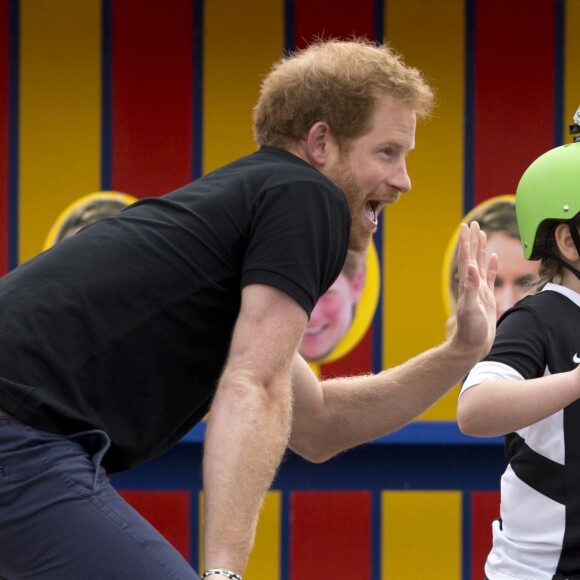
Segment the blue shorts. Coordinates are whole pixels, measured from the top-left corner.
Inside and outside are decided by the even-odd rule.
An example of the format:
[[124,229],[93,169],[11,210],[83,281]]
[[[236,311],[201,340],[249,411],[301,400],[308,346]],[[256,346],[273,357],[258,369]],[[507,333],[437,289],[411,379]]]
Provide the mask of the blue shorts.
[[100,461],[111,443],[103,431],[92,431],[65,437],[37,430],[12,419],[1,419],[0,424],[0,578],[7,580],[171,580],[200,580],[198,576],[175,548],[171,545],[113,489]]

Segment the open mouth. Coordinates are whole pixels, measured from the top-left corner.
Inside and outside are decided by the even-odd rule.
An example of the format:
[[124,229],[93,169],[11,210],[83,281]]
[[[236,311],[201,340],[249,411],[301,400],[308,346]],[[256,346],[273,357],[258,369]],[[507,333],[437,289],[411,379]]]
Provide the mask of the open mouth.
[[378,222],[378,216],[382,207],[380,202],[376,200],[371,200],[365,203],[365,214],[370,222],[376,225]]

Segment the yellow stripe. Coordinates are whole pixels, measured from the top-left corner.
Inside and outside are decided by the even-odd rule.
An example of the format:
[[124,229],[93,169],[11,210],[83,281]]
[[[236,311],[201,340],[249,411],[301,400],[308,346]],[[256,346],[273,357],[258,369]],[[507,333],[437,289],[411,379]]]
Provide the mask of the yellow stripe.
[[20,261],[24,261],[39,252],[54,220],[73,200],[100,189],[100,134],[101,112],[100,86],[101,56],[101,4],[99,0],[53,0],[49,1],[29,0],[21,3],[20,28],[20,163],[19,173],[20,189],[19,202],[20,206],[19,243]]
[[382,579],[415,580],[419,578],[443,578],[447,580],[459,580],[461,576],[461,493],[453,491],[402,492],[392,491],[382,493]]
[[578,34],[578,30],[580,26],[580,2],[569,0],[565,2],[565,31],[564,52],[565,56],[564,61],[564,109],[563,113],[564,131],[563,142],[568,144],[571,140],[568,130],[568,126],[572,121],[574,114],[580,105],[580,76],[579,72],[580,54],[580,39]]
[[[280,576],[281,540],[281,492],[271,491],[266,494],[258,523],[254,545],[245,575],[256,580],[278,580]],[[198,533],[199,541],[199,569],[204,570],[203,545],[204,507],[204,494],[202,490],[199,495],[199,529]]]
[[[413,187],[396,206],[387,209],[385,216],[384,259],[383,361],[386,366],[393,366],[440,342],[445,336],[445,315],[440,293],[443,257],[449,238],[463,215],[463,157],[464,47],[464,2],[460,0],[441,2],[425,2],[421,0],[389,0],[385,5],[385,37],[402,56],[407,64],[419,68],[437,92],[438,105],[431,120],[417,124],[416,150],[409,155],[408,168]],[[448,420],[455,419],[456,397],[450,394],[429,412],[426,418]]]
[[241,5],[237,0],[213,0],[205,3],[204,36],[204,63],[203,106],[204,110],[203,131],[204,173],[236,158],[250,153],[256,149],[252,131],[252,111],[258,96],[261,79],[273,63],[283,55],[284,39],[283,19],[284,13],[283,0],[247,0]]
[[259,520],[254,547],[252,551],[247,569],[244,576],[258,580],[278,580],[280,576],[281,540],[281,493],[277,491],[270,491],[266,496]]

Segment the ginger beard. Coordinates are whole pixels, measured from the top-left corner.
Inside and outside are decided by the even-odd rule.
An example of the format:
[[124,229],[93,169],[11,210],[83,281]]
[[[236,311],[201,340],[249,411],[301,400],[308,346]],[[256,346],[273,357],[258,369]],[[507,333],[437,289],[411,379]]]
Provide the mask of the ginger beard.
[[366,250],[372,241],[372,237],[377,227],[370,228],[369,220],[377,225],[378,221],[378,213],[371,202],[367,201],[367,197],[364,193],[358,182],[350,163],[347,151],[342,151],[339,162],[336,167],[329,175],[334,184],[342,191],[346,198],[352,220],[351,225],[349,239],[349,249],[358,252]]

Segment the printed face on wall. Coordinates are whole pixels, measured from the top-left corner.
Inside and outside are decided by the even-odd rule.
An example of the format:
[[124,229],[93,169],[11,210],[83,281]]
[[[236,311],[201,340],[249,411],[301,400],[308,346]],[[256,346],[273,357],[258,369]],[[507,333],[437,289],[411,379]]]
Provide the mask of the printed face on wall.
[[313,310],[299,349],[300,354],[308,361],[315,372],[319,371],[318,365],[331,363],[343,357],[357,346],[370,327],[377,308],[380,292],[380,270],[378,254],[375,246],[372,242],[367,251],[359,252],[349,250],[341,273],[324,295],[320,297]]
[[[463,217],[462,223],[477,221],[487,237],[487,258],[492,253],[497,253],[499,261],[494,291],[496,302],[496,318],[499,319],[502,314],[530,291],[531,284],[537,279],[540,261],[530,261],[525,258],[521,244],[515,208],[515,195],[507,194],[490,198],[479,204]],[[446,324],[447,335],[451,334],[455,327],[455,313],[457,297],[458,278],[456,253],[459,225],[450,240],[445,254],[443,272],[443,295],[448,317]]]
[[47,249],[59,242],[72,236],[85,227],[99,220],[116,214],[139,199],[128,194],[112,191],[100,191],[83,196],[76,200],[63,210],[53,224],[45,240],[43,249]]
[[537,277],[539,268],[539,261],[530,261],[525,259],[519,239],[510,236],[502,232],[493,232],[488,236],[487,249],[487,254],[496,253],[499,258],[498,270],[494,290],[498,319],[508,309],[512,306],[528,292],[530,283]]
[[300,348],[300,352],[305,358],[315,361],[325,359],[345,335],[351,324],[354,316],[356,304],[361,294],[364,283],[364,267],[358,269],[350,279],[343,269],[337,279],[324,295],[320,297],[313,310],[304,336]]

